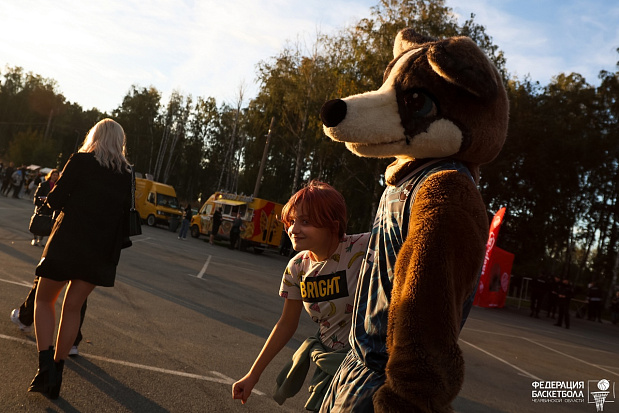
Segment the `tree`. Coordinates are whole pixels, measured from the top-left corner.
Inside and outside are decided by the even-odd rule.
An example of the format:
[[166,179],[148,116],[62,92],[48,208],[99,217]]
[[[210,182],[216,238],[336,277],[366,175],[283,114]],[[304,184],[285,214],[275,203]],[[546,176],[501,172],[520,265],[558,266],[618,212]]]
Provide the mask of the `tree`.
[[9,142],[13,140],[17,134],[28,129],[41,131],[43,138],[51,138],[52,117],[61,115],[64,111],[65,98],[57,92],[57,83],[51,79],[44,78],[31,72],[26,73],[22,67],[6,67],[3,76],[4,80],[0,85],[0,153],[6,152]]
[[[323,59],[319,53],[321,45],[318,40],[311,48],[310,56],[305,56],[300,41],[293,45],[287,45],[279,55],[270,61],[261,61],[258,67],[261,89],[254,105],[249,108],[257,110],[265,123],[274,116],[278,121],[273,132],[273,145],[281,149],[277,155],[284,155],[291,171],[283,174],[291,177],[290,195],[298,190],[302,176],[307,174],[313,145],[322,138],[322,128],[318,118],[318,114],[327,93],[328,82]],[[250,164],[259,165],[262,153],[255,151],[256,158]],[[271,167],[278,162],[271,157],[269,163]],[[269,175],[269,167],[266,167],[265,180]],[[262,133],[269,128],[263,126]]]
[[233,118],[231,133],[228,140],[226,153],[223,159],[222,166],[218,182],[218,187],[223,188],[229,191],[236,192],[238,188],[238,178],[240,165],[240,152],[241,154],[244,139],[237,139],[237,135],[243,135],[240,131],[240,120],[244,97],[244,85],[240,85],[239,88]]
[[[155,180],[167,183],[170,176],[170,172],[175,160],[175,152],[176,146],[180,139],[184,138],[192,103],[192,99],[191,94],[186,98],[176,91],[174,91],[171,96],[166,111],[163,118],[164,124],[164,133],[160,145],[154,174]],[[167,154],[167,163],[165,160]],[[165,162],[165,168],[163,168]]]
[[123,127],[127,136],[127,146],[129,159],[134,164],[137,171],[153,173],[155,166],[155,148],[158,148],[163,132],[160,116],[161,100],[161,93],[154,87],[145,88],[132,85],[118,108],[113,111],[113,116]]
[[22,165],[35,164],[41,166],[56,166],[57,152],[53,141],[48,140],[44,140],[40,132],[28,129],[24,132],[18,132],[10,143],[7,155],[16,165]]
[[177,193],[185,199],[192,200],[209,196],[215,189],[212,185],[215,172],[212,164],[206,156],[208,141],[214,133],[219,117],[215,99],[198,97],[189,117],[185,139],[180,143],[183,156],[179,157],[178,176],[176,186]]

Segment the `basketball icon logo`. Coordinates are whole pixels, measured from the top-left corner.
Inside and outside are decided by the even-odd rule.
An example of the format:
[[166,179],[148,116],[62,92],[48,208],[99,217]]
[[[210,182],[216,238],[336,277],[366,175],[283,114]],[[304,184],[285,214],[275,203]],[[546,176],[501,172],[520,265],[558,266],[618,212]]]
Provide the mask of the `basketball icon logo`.
[[601,391],[605,391],[609,389],[610,385],[609,381],[605,379],[603,379],[598,382],[597,386]]

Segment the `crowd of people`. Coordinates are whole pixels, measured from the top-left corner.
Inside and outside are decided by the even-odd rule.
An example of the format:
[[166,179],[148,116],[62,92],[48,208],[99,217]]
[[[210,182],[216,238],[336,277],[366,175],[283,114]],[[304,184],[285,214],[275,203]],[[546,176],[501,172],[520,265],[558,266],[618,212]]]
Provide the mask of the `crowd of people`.
[[[570,328],[570,306],[575,294],[575,289],[572,283],[567,279],[562,279],[557,276],[547,276],[543,274],[539,274],[531,279],[530,286],[530,317],[540,318],[540,312],[545,309],[547,318],[555,319],[557,316],[556,326],[564,326],[568,329]],[[604,292],[600,286],[598,281],[594,280],[588,284],[584,305],[576,313],[576,317],[586,317],[590,321],[594,321],[602,323],[602,317],[604,297]],[[619,300],[619,291],[617,291],[611,301],[610,309],[613,324],[619,323],[619,304],[615,302]]]
[[1,184],[0,193],[6,197],[21,198],[24,196],[30,196],[33,191],[37,188],[39,184],[45,180],[45,174],[38,169],[29,169],[24,165],[16,168],[13,162],[9,162],[8,165],[4,165],[4,162],[0,162],[0,180]]

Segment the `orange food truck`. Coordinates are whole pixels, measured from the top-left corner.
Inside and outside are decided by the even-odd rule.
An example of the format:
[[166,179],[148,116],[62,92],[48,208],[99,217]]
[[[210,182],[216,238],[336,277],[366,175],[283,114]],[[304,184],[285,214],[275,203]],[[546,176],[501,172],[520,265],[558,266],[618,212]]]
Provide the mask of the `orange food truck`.
[[240,212],[243,223],[241,234],[241,248],[253,247],[254,252],[259,253],[270,247],[279,247],[284,229],[283,225],[278,219],[281,215],[283,205],[275,202],[253,197],[223,192],[216,192],[208,198],[201,208],[198,214],[192,217],[190,228],[192,237],[197,238],[201,235],[210,235],[213,215],[217,208],[221,208],[222,218],[222,223],[217,234],[215,234],[216,239],[229,240],[231,226],[236,214]]

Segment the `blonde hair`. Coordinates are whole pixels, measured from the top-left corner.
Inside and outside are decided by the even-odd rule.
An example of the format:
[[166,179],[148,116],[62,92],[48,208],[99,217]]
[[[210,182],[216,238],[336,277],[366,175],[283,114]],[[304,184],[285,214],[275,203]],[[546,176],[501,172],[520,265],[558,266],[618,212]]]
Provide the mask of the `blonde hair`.
[[125,157],[126,151],[126,136],[121,125],[111,119],[107,118],[100,121],[91,128],[78,152],[87,153],[93,152],[96,160],[103,166],[117,172],[121,173],[129,170],[129,164]]

